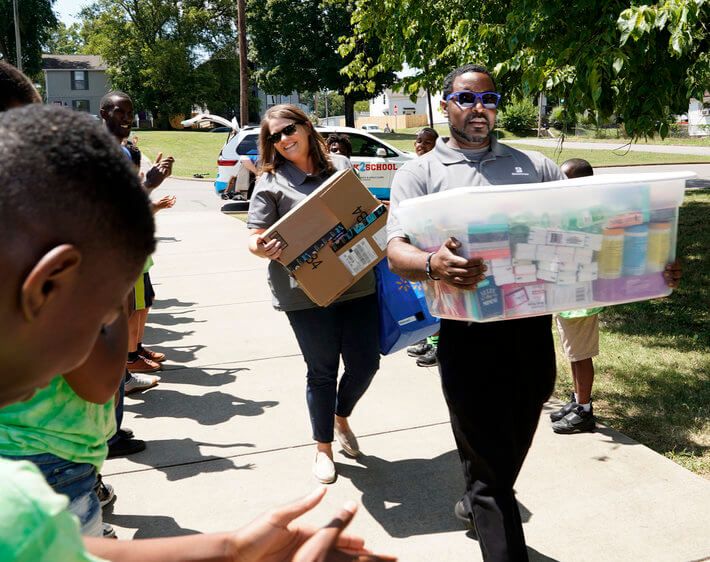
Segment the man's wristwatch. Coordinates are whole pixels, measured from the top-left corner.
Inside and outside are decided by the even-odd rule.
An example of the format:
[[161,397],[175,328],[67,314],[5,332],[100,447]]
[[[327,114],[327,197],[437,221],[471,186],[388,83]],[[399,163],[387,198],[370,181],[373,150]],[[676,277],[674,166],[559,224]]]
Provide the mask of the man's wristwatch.
[[440,278],[434,277],[433,278],[431,267],[431,259],[435,252],[432,252],[427,255],[425,267],[426,276],[431,280],[435,281],[440,280]]

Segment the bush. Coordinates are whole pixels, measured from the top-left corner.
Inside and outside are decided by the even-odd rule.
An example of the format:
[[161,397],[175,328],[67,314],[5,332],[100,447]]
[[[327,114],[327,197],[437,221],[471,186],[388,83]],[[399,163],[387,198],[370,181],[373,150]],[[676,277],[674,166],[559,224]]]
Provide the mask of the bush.
[[517,135],[528,135],[537,125],[538,111],[530,99],[524,98],[514,97],[509,104],[507,104],[498,116],[498,122],[501,127]]
[[577,123],[577,117],[574,112],[570,112],[563,106],[557,106],[552,109],[550,116],[550,122],[554,128],[559,129],[557,130],[571,129],[575,127]]

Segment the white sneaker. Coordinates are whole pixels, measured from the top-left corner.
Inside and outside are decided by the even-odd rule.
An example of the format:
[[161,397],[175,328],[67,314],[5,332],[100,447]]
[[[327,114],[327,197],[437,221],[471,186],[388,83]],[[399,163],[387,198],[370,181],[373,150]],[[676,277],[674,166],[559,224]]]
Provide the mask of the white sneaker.
[[335,481],[336,477],[336,470],[333,462],[324,452],[317,452],[313,465],[313,473],[318,481],[324,484],[329,484]]
[[130,378],[125,381],[124,385],[125,394],[130,394],[134,392],[145,390],[156,386],[161,379],[160,376],[137,373],[130,373]]

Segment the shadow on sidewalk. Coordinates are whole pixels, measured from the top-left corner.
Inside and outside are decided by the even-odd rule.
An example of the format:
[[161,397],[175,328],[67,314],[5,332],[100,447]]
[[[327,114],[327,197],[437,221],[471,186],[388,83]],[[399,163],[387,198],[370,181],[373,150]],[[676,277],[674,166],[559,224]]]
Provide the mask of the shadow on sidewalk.
[[342,477],[350,479],[355,487],[363,492],[362,504],[380,524],[390,536],[398,538],[446,532],[463,531],[463,525],[454,517],[453,507],[460,498],[464,486],[458,454],[453,450],[431,459],[409,459],[397,461],[388,461],[372,455],[363,455],[357,458],[358,466],[336,463],[338,472]]
[[[134,539],[142,539],[162,537],[173,537],[200,534],[199,531],[180,527],[173,517],[157,515],[118,515],[113,513],[113,504],[104,511],[103,518],[105,522],[114,525],[131,529],[137,529],[134,535]],[[121,536],[119,531],[119,539],[125,539],[126,537]]]
[[196,302],[183,302],[178,299],[174,298],[170,298],[166,299],[156,299],[150,310],[157,310],[171,308],[175,307],[176,308],[191,307],[196,305]]
[[[127,398],[124,408],[127,412],[134,412],[138,418],[163,418],[167,417],[193,419],[201,425],[216,425],[228,421],[235,416],[257,416],[263,414],[267,408],[272,408],[280,403],[276,401],[256,401],[238,397],[234,395],[216,391],[197,396],[185,394],[174,390],[163,390],[158,387],[147,392],[133,394]],[[134,399],[143,402],[133,403]]]
[[164,326],[173,326],[183,324],[194,324],[205,323],[207,320],[196,320],[191,316],[179,316],[195,312],[194,310],[186,310],[184,311],[180,311],[179,315],[177,313],[159,312],[150,312],[148,319],[151,324],[156,324]]
[[233,449],[237,447],[248,448],[255,448],[254,443],[229,443],[223,444],[198,442],[189,438],[169,439],[149,440],[145,451],[132,455],[126,458],[139,465],[151,467],[164,473],[169,481],[176,481],[197,476],[201,474],[221,472],[232,470],[250,470],[255,466],[251,463],[238,465],[231,459],[216,455],[203,454],[202,449]]
[[238,378],[235,375],[241,371],[250,371],[250,369],[245,367],[239,368],[230,368],[208,367],[198,369],[196,368],[182,368],[169,366],[159,373],[163,383],[192,385],[204,387],[214,387],[226,385],[233,382]]
[[182,368],[182,365],[186,364],[195,360],[198,352],[205,348],[207,346],[201,344],[185,346],[178,346],[168,347],[157,345],[153,345],[147,342],[144,344],[152,350],[165,353],[169,363],[163,365],[164,370],[168,371],[173,370],[176,368]]
[[152,346],[159,343],[178,341],[187,336],[194,334],[194,330],[183,332],[178,331],[165,328],[158,328],[146,324],[143,343],[148,346]]

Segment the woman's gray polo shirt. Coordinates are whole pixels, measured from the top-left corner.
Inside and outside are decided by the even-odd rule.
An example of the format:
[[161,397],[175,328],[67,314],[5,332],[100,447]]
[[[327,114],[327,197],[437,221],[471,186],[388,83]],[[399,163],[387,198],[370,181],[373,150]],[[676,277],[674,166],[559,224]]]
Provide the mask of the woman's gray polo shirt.
[[[316,189],[328,178],[328,174],[308,175],[289,162],[280,165],[276,173],[262,174],[257,182],[250,202],[247,225],[250,229],[265,229],[270,227]],[[272,302],[275,309],[287,312],[317,307],[298,286],[296,281],[288,273],[285,267],[276,261],[271,260],[268,267],[268,280],[273,296]],[[371,271],[334,302],[340,302],[369,295],[375,292],[375,274]],[[351,167],[349,159],[339,155],[331,154],[330,158],[336,170],[347,169]]]
[[401,201],[412,198],[464,186],[499,185],[544,182],[565,179],[558,166],[551,160],[538,152],[517,150],[499,143],[492,136],[489,148],[482,156],[478,151],[455,150],[449,147],[441,138],[437,139],[434,149],[421,157],[407,162],[395,173],[391,189],[390,211],[388,221],[388,241],[396,237],[407,238],[403,229],[397,220],[395,210]]

